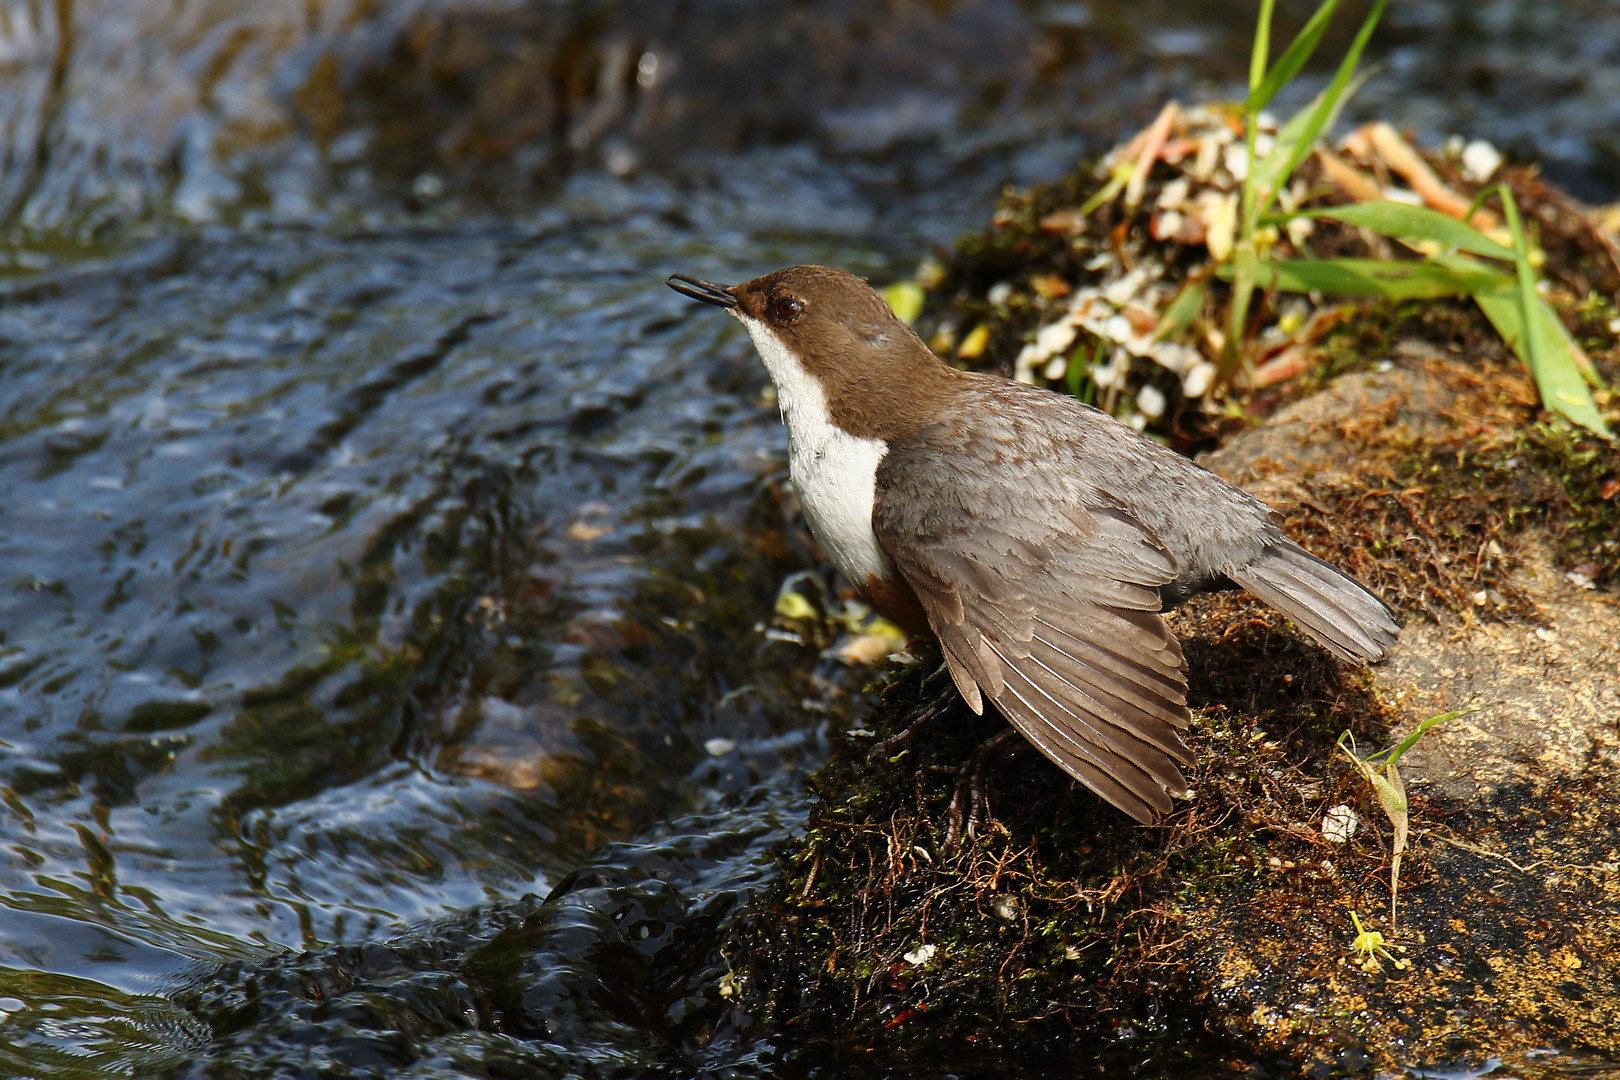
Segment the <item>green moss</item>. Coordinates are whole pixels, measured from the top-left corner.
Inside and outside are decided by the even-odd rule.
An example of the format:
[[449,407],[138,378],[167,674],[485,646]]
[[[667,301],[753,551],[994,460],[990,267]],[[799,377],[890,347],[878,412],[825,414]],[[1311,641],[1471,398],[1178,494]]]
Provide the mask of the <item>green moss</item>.
[[[1130,1069],[1146,1056],[1162,1067],[1213,1068],[1236,1052],[1230,1040],[1211,1035],[1157,953],[1178,935],[1178,912],[1219,893],[1296,846],[1291,823],[1309,815],[1314,789],[1296,764],[1302,747],[1320,755],[1348,717],[1366,733],[1382,730],[1370,693],[1340,680],[1331,664],[1303,658],[1279,627],[1258,626],[1238,636],[1220,665],[1195,654],[1193,700],[1204,703],[1190,733],[1200,764],[1192,782],[1199,796],[1158,827],[1139,828],[1030,752],[988,771],[990,818],[955,852],[944,846],[956,769],[1001,722],[973,716],[959,701],[891,758],[867,764],[868,740],[849,740],[812,784],[818,802],[805,837],[782,855],[782,876],[750,948],[754,990],[771,1021],[817,1061],[939,1072],[1063,1059],[1073,1075]],[[928,659],[897,675],[878,692],[873,724],[887,736],[938,696],[956,693]],[[1212,704],[1215,697],[1248,703],[1245,709]],[[1306,678],[1278,677],[1284,669],[1309,671]],[[922,964],[917,948],[929,945],[936,951]]]

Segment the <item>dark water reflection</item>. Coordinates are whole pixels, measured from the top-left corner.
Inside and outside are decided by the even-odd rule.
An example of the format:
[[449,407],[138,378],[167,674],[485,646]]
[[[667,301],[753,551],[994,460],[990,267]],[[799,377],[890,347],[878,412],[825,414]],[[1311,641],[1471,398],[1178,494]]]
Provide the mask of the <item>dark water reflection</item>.
[[[910,270],[919,252],[980,220],[997,185],[1052,175],[1156,106],[1163,94],[1215,94],[1240,71],[1248,14],[1215,3],[826,2],[798,4],[152,3],[0,0],[0,266],[0,1075],[532,1075],[770,1071],[769,1048],[719,994],[729,921],[801,814],[800,782],[861,676],[764,630],[779,585],[811,562],[782,483],[782,435],[752,354],[733,326],[659,286],[672,269],[725,277],[818,260],[889,278]],[[1399,4],[1366,105],[1440,133],[1460,127],[1542,153],[1589,194],[1610,191],[1618,20],[1608,4]]]
[[[5,517],[0,526],[6,656],[0,669],[7,849],[0,867],[0,996],[19,999],[11,1054],[82,1039],[40,1036],[42,994],[72,1013],[89,988],[150,994],[192,962],[392,937],[419,920],[548,889],[591,850],[815,760],[818,727],[834,691],[818,679],[816,653],[757,634],[781,580],[807,562],[780,503],[778,420],[760,401],[761,379],[735,332],[648,285],[666,264],[717,269],[707,242],[646,217],[612,225],[464,225],[347,235],[206,233],[157,242],[114,264],[17,283],[2,298]],[[825,260],[875,266],[861,244],[810,241]],[[738,745],[716,757],[703,746],[716,738]],[[105,1037],[105,1024],[80,1018],[78,1030]]]

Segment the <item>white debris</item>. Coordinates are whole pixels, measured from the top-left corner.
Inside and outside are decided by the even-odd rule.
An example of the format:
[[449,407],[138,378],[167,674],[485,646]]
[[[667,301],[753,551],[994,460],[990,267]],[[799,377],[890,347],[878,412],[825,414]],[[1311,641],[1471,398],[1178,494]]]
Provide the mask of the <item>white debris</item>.
[[1228,257],[1234,247],[1238,212],[1238,197],[1236,192],[1224,195],[1213,191],[1199,192],[1197,202],[1200,216],[1206,228],[1206,244],[1213,258],[1220,261]]
[[1176,210],[1169,210],[1162,212],[1152,223],[1152,234],[1155,239],[1162,241],[1175,237],[1181,230],[1184,224],[1183,214]]
[[1043,328],[1037,334],[1035,340],[1022,348],[1015,362],[1014,377],[1016,381],[1031,385],[1035,382],[1034,374],[1036,369],[1067,349],[1077,337],[1077,330],[1071,316],[1066,317]]
[[1328,808],[1324,816],[1321,827],[1322,834],[1327,841],[1341,844],[1346,842],[1358,832],[1360,825],[1360,820],[1354,809],[1344,803]]
[[[1132,300],[1147,281],[1149,274],[1147,265],[1139,265],[1124,276],[1108,284],[1103,291],[1103,297],[1116,307],[1123,307]],[[1153,268],[1162,272],[1162,268],[1156,267]]]
[[913,966],[920,966],[929,962],[937,954],[937,947],[932,944],[919,945],[916,949],[904,953],[902,958],[909,964]]
[[1310,191],[1301,179],[1296,178],[1289,186],[1279,191],[1277,198],[1279,206],[1286,212],[1291,214],[1309,197]]
[[1200,182],[1206,182],[1212,177],[1218,161],[1221,143],[1213,134],[1206,134],[1199,137],[1197,141],[1197,150],[1193,168],[1193,177]]
[[1565,573],[1565,578],[1576,588],[1582,590],[1591,590],[1595,588],[1595,578],[1583,566]]
[[1163,393],[1149,383],[1141,388],[1136,398],[1137,408],[1149,419],[1157,419],[1163,415],[1166,407],[1166,399]]
[[1130,354],[1122,348],[1116,348],[1107,364],[1098,365],[1093,368],[1092,377],[1093,383],[1100,388],[1121,388],[1125,386],[1130,367]]
[[1049,381],[1057,381],[1063,379],[1067,372],[1069,360],[1062,355],[1049,360],[1043,371],[1044,378]]
[[993,306],[1000,306],[1006,303],[1013,291],[1013,286],[1007,282],[998,282],[990,287],[987,293],[987,302]]
[[1248,171],[1248,149],[1245,143],[1233,142],[1225,147],[1222,156],[1222,162],[1235,181],[1243,182],[1246,178]]
[[1200,353],[1189,346],[1171,342],[1161,342],[1153,345],[1145,354],[1167,370],[1184,377],[1204,362]]
[[1042,328],[1038,333],[1034,343],[1043,360],[1063,351],[1072,344],[1076,336],[1076,327],[1067,318]]
[[1102,336],[1122,344],[1130,340],[1135,332],[1128,319],[1121,315],[1114,315],[1107,320],[1102,329]]
[[1461,156],[1464,174],[1467,179],[1481,183],[1490,179],[1501,165],[1504,159],[1500,152],[1490,143],[1481,139],[1471,140],[1463,149]]
[[721,757],[733,751],[736,746],[735,740],[717,737],[709,739],[703,744],[706,752],[713,757]]
[[1023,346],[1015,361],[1014,368],[1014,381],[1028,385],[1034,385],[1035,380],[1034,373],[1036,367],[1041,361],[1035,344],[1031,343]]
[[1202,396],[1209,388],[1213,382],[1216,374],[1216,369],[1214,365],[1206,361],[1199,361],[1183,378],[1182,387],[1184,396],[1190,399],[1196,399]]
[[1181,209],[1186,202],[1190,189],[1190,180],[1184,176],[1175,179],[1164,185],[1155,204],[1158,209],[1172,211]]

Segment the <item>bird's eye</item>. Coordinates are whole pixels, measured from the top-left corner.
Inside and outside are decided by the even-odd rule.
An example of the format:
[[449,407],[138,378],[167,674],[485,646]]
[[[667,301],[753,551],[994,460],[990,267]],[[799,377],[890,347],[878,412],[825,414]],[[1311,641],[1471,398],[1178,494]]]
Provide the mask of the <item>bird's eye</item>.
[[778,297],[773,303],[772,309],[775,320],[782,323],[790,323],[799,317],[803,310],[803,306],[800,301],[790,296]]

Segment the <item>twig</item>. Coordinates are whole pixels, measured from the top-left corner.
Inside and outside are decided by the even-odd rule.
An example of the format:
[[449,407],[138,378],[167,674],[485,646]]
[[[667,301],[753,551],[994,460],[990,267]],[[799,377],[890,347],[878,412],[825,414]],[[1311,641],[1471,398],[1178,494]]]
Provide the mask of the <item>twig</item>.
[[1477,845],[1435,834],[1431,838],[1465,851],[1504,862],[1528,876],[1533,876],[1532,871],[1539,867],[1546,867],[1560,872],[1577,871],[1620,873],[1620,864],[1565,864],[1555,863],[1549,860],[1539,860],[1526,866],[1520,864],[1508,856]]

